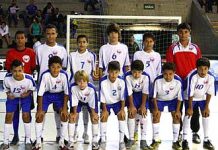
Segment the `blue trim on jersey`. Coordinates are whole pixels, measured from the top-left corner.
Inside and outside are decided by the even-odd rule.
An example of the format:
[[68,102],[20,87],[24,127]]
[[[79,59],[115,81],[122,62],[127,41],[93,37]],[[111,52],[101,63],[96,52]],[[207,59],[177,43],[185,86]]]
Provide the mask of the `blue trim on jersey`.
[[213,73],[209,71],[208,70],[208,74],[212,76],[214,79],[214,94],[216,97],[216,89],[217,91],[216,86],[216,79]]
[[183,82],[181,78],[176,74],[174,75],[174,79],[179,81],[181,84],[181,94],[182,100],[184,100],[184,96],[183,87]]
[[32,83],[35,88],[36,86],[36,84],[32,77],[29,75],[25,74],[25,78],[31,80]]
[[6,73],[5,77],[12,77],[12,73]]
[[37,94],[39,90],[40,85],[41,87],[41,82],[42,78],[45,73],[50,72],[50,70],[48,69],[42,73],[40,79],[38,81],[39,83],[37,89]]
[[96,90],[95,86],[91,83],[89,81],[88,86],[88,87],[92,88],[94,90],[95,96],[95,101],[97,104],[96,103],[95,107],[98,107],[98,104],[99,99],[98,99]]
[[189,79],[188,83],[189,81],[189,84],[187,84],[188,88],[188,100],[190,96],[190,91],[191,89],[190,88],[192,77],[197,74],[197,70],[194,70],[190,75],[188,79]]

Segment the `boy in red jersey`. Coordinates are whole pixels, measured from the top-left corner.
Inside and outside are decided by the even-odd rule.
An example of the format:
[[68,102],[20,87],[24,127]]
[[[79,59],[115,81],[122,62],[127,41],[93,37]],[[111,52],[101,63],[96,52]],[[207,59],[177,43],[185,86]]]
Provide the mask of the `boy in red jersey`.
[[[24,32],[22,31],[17,31],[15,34],[16,47],[14,48],[9,49],[9,50],[6,55],[6,61],[5,66],[7,71],[10,72],[10,67],[12,62],[16,59],[22,62],[24,67],[24,73],[26,73],[32,75],[34,70],[35,70],[36,64],[35,57],[35,53],[32,48],[27,48],[25,45],[27,39]],[[16,145],[19,141],[18,129],[19,127],[19,106],[17,106],[17,110],[14,113],[13,123],[14,135],[12,142],[10,144],[12,145]],[[32,105],[33,107],[35,106],[33,105]]]
[[[169,48],[166,53],[166,61],[169,62],[174,62],[176,66],[176,74],[180,76],[183,81],[191,70],[193,70],[196,66],[196,61],[200,58],[202,57],[200,48],[195,44],[190,42],[192,41],[190,39],[191,33],[191,27],[186,23],[182,23],[177,26],[177,33],[179,37],[179,41],[176,43],[172,44]],[[197,144],[201,143],[200,142],[200,138],[198,134],[196,133],[198,132],[200,127],[199,124],[199,112],[198,108],[193,110],[195,111],[194,112],[191,121],[191,127],[193,134],[193,142]]]

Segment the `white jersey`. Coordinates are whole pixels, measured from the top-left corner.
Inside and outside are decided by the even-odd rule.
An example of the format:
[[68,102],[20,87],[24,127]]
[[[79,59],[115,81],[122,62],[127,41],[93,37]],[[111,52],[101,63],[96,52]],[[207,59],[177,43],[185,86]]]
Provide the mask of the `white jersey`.
[[95,109],[96,106],[98,106],[98,104],[96,104],[97,101],[98,103],[96,90],[93,84],[89,83],[88,82],[88,86],[84,89],[82,91],[76,83],[73,83],[71,86],[70,91],[71,89],[71,107],[77,106],[79,101],[83,102],[84,103],[88,103],[89,107]]
[[174,75],[174,77],[172,81],[168,82],[163,78],[163,75],[160,75],[155,79],[154,83],[154,87],[153,98],[157,98],[157,100],[162,101],[168,101],[172,100],[177,99],[181,101],[183,100],[182,91],[183,93],[182,87],[182,83],[181,79],[178,75]]
[[92,78],[92,74],[94,70],[95,72],[96,68],[96,57],[95,53],[92,52],[88,50],[87,50],[83,53],[82,54],[77,51],[75,52],[70,53],[69,59],[71,74],[71,80],[70,78],[71,83],[74,82],[73,77],[76,72],[80,70],[82,70],[86,71],[86,72],[90,77],[91,80]]
[[140,78],[136,79],[132,76],[132,72],[130,71],[125,74],[125,79],[127,87],[128,96],[132,95],[134,91],[135,92],[142,92],[144,94],[149,94],[150,83],[150,79],[149,75],[144,72],[142,74]]
[[36,49],[36,64],[39,65],[40,69],[39,73],[39,77],[41,77],[41,74],[48,69],[48,62],[49,58],[51,58],[53,56],[59,56],[62,60],[62,64],[63,68],[67,68],[68,58],[67,52],[65,48],[63,46],[56,43],[54,47],[49,46],[45,43],[46,44],[39,45]]
[[68,78],[67,73],[63,70],[62,69],[57,77],[52,77],[52,76],[49,70],[48,70],[44,72],[41,77],[39,83],[38,96],[43,96],[43,95],[45,92],[56,93],[64,92],[65,95],[68,95],[69,93],[68,87],[69,88],[68,82]]
[[215,94],[215,79],[213,75],[209,71],[208,73],[204,78],[200,77],[197,72],[197,69],[194,69],[188,74],[187,79],[187,87],[184,94],[185,96],[185,100],[188,100],[189,97],[193,97],[193,101],[199,101],[206,100],[206,94],[213,95]]
[[141,51],[137,51],[134,53],[133,60],[141,60],[143,62],[144,66],[144,72],[145,72],[150,76],[151,82],[152,83],[153,83],[155,78],[159,75],[161,74],[161,58],[160,54],[152,50],[150,53],[146,52],[143,50]]
[[20,81],[14,79],[12,75],[12,73],[8,73],[8,75],[7,73],[4,79],[4,84],[3,82],[4,90],[5,92],[9,92],[13,94],[13,96],[17,98],[22,96],[20,96],[20,95],[25,92],[30,91],[34,91],[36,89],[36,85],[33,79],[30,75],[23,73],[24,79]]
[[109,62],[114,61],[118,61],[120,64],[120,74],[122,77],[123,73],[123,67],[126,66],[130,66],[129,56],[128,52],[128,48],[125,44],[119,43],[115,45],[112,45],[108,43],[108,44],[101,46],[100,50],[99,51],[99,68],[102,68],[104,72],[104,74],[107,74],[107,70]]
[[108,104],[112,104],[116,103],[120,101],[124,101],[125,91],[125,84],[124,80],[120,77],[119,76],[113,84],[111,81],[110,81],[108,76],[107,75],[103,77],[102,76],[100,83],[100,102]]

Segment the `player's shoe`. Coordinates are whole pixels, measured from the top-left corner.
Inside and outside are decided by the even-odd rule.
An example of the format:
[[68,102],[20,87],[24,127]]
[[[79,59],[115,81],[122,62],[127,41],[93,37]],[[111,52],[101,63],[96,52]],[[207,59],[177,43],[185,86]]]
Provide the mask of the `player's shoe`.
[[89,144],[89,138],[88,134],[84,133],[82,137],[84,140],[84,144]]
[[32,150],[41,150],[42,148],[42,144],[40,143],[36,143]]
[[9,145],[7,144],[2,143],[0,146],[0,150],[9,150]]
[[106,150],[106,142],[100,142],[100,144],[99,149],[102,150]]
[[68,147],[69,150],[74,150],[75,146],[74,148],[74,142],[71,142],[69,146]]
[[196,133],[193,133],[192,138],[193,143],[198,144],[202,143],[201,142],[200,136]]
[[154,150],[158,149],[159,146],[161,142],[161,140],[154,140],[153,138],[151,145],[150,146],[152,150]]
[[177,142],[173,142],[172,145],[173,150],[182,150],[182,148],[179,141],[175,141]]
[[208,141],[204,141],[203,144],[203,148],[209,150],[215,150],[215,149],[210,140],[206,140]]
[[132,146],[133,144],[134,146],[135,141],[133,140],[128,140],[128,142],[126,144],[126,149],[130,149]]
[[99,149],[99,145],[98,142],[93,142],[92,145],[92,150],[98,150]]
[[134,135],[134,140],[137,141],[138,141],[138,132],[135,132]]
[[126,147],[124,142],[120,142],[122,143],[119,143],[119,150],[126,150]]
[[145,140],[141,140],[140,143],[140,148],[143,150],[150,150],[150,148],[147,144],[147,141]]
[[189,150],[189,147],[187,139],[186,141],[185,139],[182,143],[182,149],[185,150]]
[[10,144],[12,146],[13,146],[17,145],[19,141],[19,137],[18,136],[14,136]]
[[25,150],[32,150],[32,144],[30,143],[26,143],[25,146]]

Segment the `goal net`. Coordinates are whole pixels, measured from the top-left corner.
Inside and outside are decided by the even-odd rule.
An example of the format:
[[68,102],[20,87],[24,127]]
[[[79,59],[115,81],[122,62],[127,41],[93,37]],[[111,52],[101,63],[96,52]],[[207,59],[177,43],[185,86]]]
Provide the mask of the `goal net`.
[[88,48],[92,51],[98,54],[100,47],[108,42],[108,38],[106,32],[107,26],[111,23],[116,23],[120,26],[122,39],[121,42],[128,46],[130,42],[130,38],[133,36],[135,41],[141,49],[143,48],[142,43],[142,37],[145,32],[150,32],[155,36],[156,40],[154,50],[160,53],[164,57],[167,47],[179,39],[176,34],[176,27],[181,21],[181,17],[159,16],[109,16],[75,15],[67,15],[67,41],[66,45],[69,52],[77,50],[77,43],[76,39],[77,35],[84,34],[88,36],[89,40],[89,44]]

